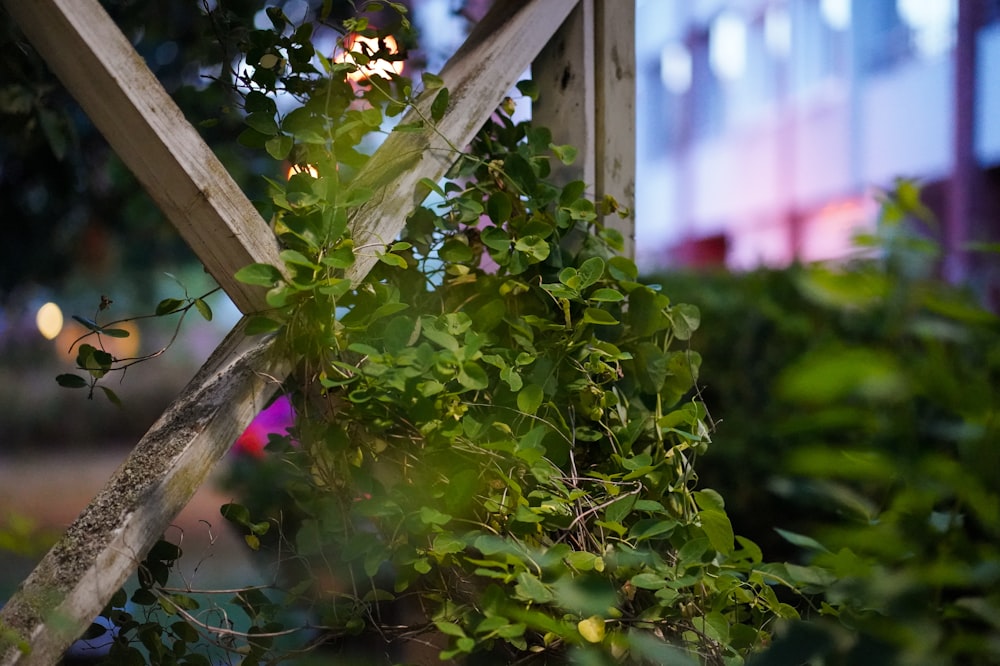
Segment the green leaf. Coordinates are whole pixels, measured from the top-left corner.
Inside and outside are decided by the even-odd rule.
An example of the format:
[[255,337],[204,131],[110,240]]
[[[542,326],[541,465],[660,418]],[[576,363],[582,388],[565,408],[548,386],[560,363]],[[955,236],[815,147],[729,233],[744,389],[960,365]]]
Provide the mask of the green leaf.
[[464,388],[471,390],[481,390],[487,388],[489,385],[488,377],[482,367],[476,363],[471,361],[466,361],[460,367],[458,374],[458,379]]
[[792,544],[802,548],[824,552],[830,552],[824,545],[811,537],[805,535],[799,534],[779,528],[774,528],[777,533],[785,540]]
[[487,200],[486,210],[487,214],[494,223],[499,226],[505,224],[510,218],[513,210],[510,196],[504,192],[493,192]]
[[583,322],[586,323],[601,325],[616,325],[620,323],[617,319],[607,311],[596,308],[589,307],[584,310]]
[[651,590],[657,590],[663,588],[668,584],[666,580],[662,575],[646,572],[633,576],[630,580],[631,584],[637,588]]
[[625,296],[617,290],[609,288],[600,288],[595,290],[587,296],[588,301],[601,302],[619,302],[625,299]]
[[536,384],[529,384],[520,390],[517,396],[517,401],[518,409],[527,414],[535,414],[543,400],[543,391],[542,387]]
[[72,318],[73,319],[87,328],[93,332],[100,332],[100,326],[95,322],[87,318],[81,317],[77,315],[73,315]]
[[294,141],[293,137],[286,135],[279,135],[270,139],[265,142],[265,149],[270,156],[276,160],[285,160],[291,152],[294,145]]
[[466,634],[463,628],[459,625],[453,622],[435,621],[434,623],[438,630],[443,634],[456,637],[465,637]]
[[599,643],[603,641],[605,636],[605,623],[604,619],[595,615],[578,622],[577,627],[580,634],[587,642],[594,643]]
[[605,517],[608,521],[621,524],[632,510],[636,502],[636,494],[629,494],[612,502],[605,510]]
[[424,120],[418,120],[407,123],[400,123],[394,126],[392,131],[396,132],[407,133],[422,132],[424,128]]
[[220,508],[220,512],[222,516],[231,522],[244,527],[250,527],[252,523],[249,510],[243,505],[235,503],[225,503]]
[[[428,178],[424,177],[418,181],[418,187],[423,189],[426,193],[433,192],[445,199],[447,196],[445,192],[438,183]],[[425,197],[421,196],[421,200]]]
[[389,253],[385,253],[378,255],[378,260],[387,265],[404,269],[407,267],[407,263],[405,259],[397,254]]
[[111,389],[103,385],[99,385],[98,388],[101,389],[109,401],[113,404],[118,407],[122,407],[122,402],[115,392]]
[[102,335],[105,335],[114,338],[128,338],[130,335],[129,331],[124,329],[112,328],[104,328],[100,331]]
[[549,255],[550,251],[550,247],[547,241],[537,236],[529,235],[517,240],[515,244],[515,249],[529,255],[537,262],[544,261]]
[[665,520],[657,518],[647,518],[637,522],[632,527],[629,533],[630,537],[638,541],[642,541],[652,539],[657,537],[663,538],[671,534],[676,527],[676,523],[671,520]]
[[277,106],[273,99],[262,92],[257,90],[252,90],[246,94],[244,101],[244,109],[248,114],[261,112],[272,115],[277,114]]
[[713,509],[699,511],[698,515],[701,525],[713,548],[723,554],[727,555],[733,553],[735,537],[731,523],[725,512]]
[[586,189],[586,185],[584,181],[577,180],[569,183],[564,187],[560,195],[559,200],[560,205],[569,207],[575,201],[583,196]]
[[42,131],[55,158],[60,161],[65,157],[67,148],[69,143],[68,138],[68,133],[62,118],[58,114],[43,107],[38,109],[38,118]]
[[673,330],[675,337],[679,340],[690,340],[692,333],[700,326],[700,312],[696,306],[687,304],[677,304],[670,308],[670,318],[673,325]]
[[353,265],[356,259],[352,245],[345,245],[334,250],[322,259],[322,263],[333,268],[345,269]]
[[264,135],[272,136],[278,134],[279,130],[277,122],[272,114],[263,112],[256,112],[248,115],[245,122],[249,127]]
[[571,145],[557,145],[553,144],[549,146],[557,158],[565,165],[572,165],[576,160],[578,153],[577,148]]
[[517,596],[523,600],[535,603],[550,603],[554,598],[552,591],[533,574],[526,572],[522,572],[517,577],[517,583],[515,586],[515,592]]
[[167,298],[160,301],[155,310],[156,316],[163,316],[174,312],[180,309],[183,305],[183,301],[175,298]]
[[279,322],[269,318],[261,316],[253,316],[248,321],[245,328],[245,334],[249,336],[259,335],[269,333],[281,328],[282,324]]
[[431,507],[424,506],[419,509],[419,514],[421,522],[428,525],[444,525],[451,521],[452,516]]
[[435,97],[430,107],[431,117],[435,122],[439,122],[445,114],[449,104],[450,99],[450,95],[447,88],[441,88]]
[[354,208],[362,205],[370,201],[374,194],[371,189],[357,186],[350,188],[339,202],[339,205],[349,208]]
[[440,88],[444,85],[443,79],[438,75],[428,72],[421,72],[421,79],[425,90],[434,90]]
[[301,253],[295,250],[289,249],[280,252],[279,256],[287,264],[305,267],[309,269],[315,270],[319,269],[319,265]]
[[724,497],[715,490],[708,488],[693,492],[694,498],[700,509],[724,511],[725,507]]
[[608,264],[609,274],[616,280],[628,282],[635,282],[638,278],[638,269],[633,261],[625,257],[620,256],[616,256],[609,259]]
[[203,318],[207,321],[212,321],[213,317],[213,313],[209,305],[203,300],[203,299],[199,298],[194,300],[194,304],[196,308]]
[[56,377],[56,380],[59,385],[66,388],[83,388],[89,385],[88,383],[84,378],[74,374],[61,374]]
[[281,273],[276,267],[268,264],[258,263],[254,263],[238,270],[235,275],[236,279],[247,284],[268,287],[272,287],[283,279]]
[[516,85],[517,89],[521,92],[521,94],[529,98],[533,101],[537,100],[539,92],[537,84],[533,81],[529,79],[525,79],[517,82]]

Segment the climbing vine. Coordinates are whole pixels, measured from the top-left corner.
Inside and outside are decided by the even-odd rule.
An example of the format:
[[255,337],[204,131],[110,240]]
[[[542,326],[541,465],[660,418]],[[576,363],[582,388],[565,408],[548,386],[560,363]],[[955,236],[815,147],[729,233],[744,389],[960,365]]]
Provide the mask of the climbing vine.
[[[492,659],[499,663],[565,661],[736,664],[769,642],[775,620],[799,615],[774,589],[797,587],[796,569],[765,563],[759,547],[734,533],[720,493],[699,486],[695,463],[711,442],[711,423],[696,390],[700,357],[686,344],[700,325],[698,310],[639,280],[635,263],[621,255],[622,236],[603,222],[610,216],[631,214],[612,197],[589,200],[585,182],[551,183],[553,165],[573,162],[574,149],[554,144],[549,130],[514,120],[514,108],[538,94],[531,82],[519,84],[520,99],[506,99],[466,150],[455,149],[452,168],[441,182],[421,181],[421,196],[399,237],[360,247],[351,235],[351,215],[375,195],[353,181],[381,134],[430,127],[441,120],[450,96],[439,77],[424,73],[418,82],[374,62],[404,59],[365,17],[346,21],[343,32],[371,41],[340,40],[336,55],[328,58],[314,47],[314,24],[292,25],[279,8],[268,9],[272,29],[248,31],[239,83],[247,126],[239,141],[289,166],[288,177],[269,179],[269,200],[260,205],[281,243],[283,266],[253,264],[237,272],[240,280],[266,289],[269,308],[250,319],[248,333],[274,335],[300,368],[285,388],[299,416],[289,437],[273,436],[258,472],[280,482],[264,494],[253,479],[233,479],[242,499],[224,506],[222,514],[246,533],[248,546],[278,567],[273,586],[236,595],[251,624],[231,646],[248,666],[282,658],[272,639],[302,629],[303,644],[337,646],[357,635],[379,638],[394,661],[414,661],[427,645],[440,660]],[[189,594],[167,592],[164,562],[181,554],[162,545],[131,603],[164,608],[176,620],[167,632],[136,622],[148,651],[173,639],[174,649],[156,649],[162,663],[181,663],[192,639]],[[434,95],[429,114],[414,124],[394,124],[419,94]],[[362,254],[378,256],[375,268],[359,283],[348,272]],[[403,17],[392,23],[402,44],[408,25]],[[119,651],[133,650],[127,631],[119,634]]]

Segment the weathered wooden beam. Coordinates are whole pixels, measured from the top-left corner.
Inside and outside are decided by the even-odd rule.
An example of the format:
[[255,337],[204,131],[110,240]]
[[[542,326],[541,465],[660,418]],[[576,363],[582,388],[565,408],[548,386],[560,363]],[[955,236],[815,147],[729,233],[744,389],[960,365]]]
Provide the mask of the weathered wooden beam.
[[[225,341],[94,500],[0,612],[0,638],[10,631],[25,638],[32,652],[24,655],[12,645],[0,643],[0,664],[52,664],[104,606],[250,420],[273,389],[290,371],[287,361],[274,355],[273,342],[250,343],[241,333],[242,323]],[[189,137],[198,135],[142,73],[141,60],[102,19],[92,23],[94,13],[107,17],[92,0],[3,0],[32,40],[38,40],[45,52],[65,50],[68,56],[53,56],[73,93],[88,100],[84,107],[90,115],[99,114],[112,147],[131,156],[125,160],[147,187],[237,303],[248,312],[261,307],[260,294],[228,278],[239,268],[255,260],[279,265],[272,238],[256,214],[244,219],[243,196],[223,183],[221,167],[205,168],[214,157]],[[452,98],[442,121],[420,133],[390,135],[358,180],[374,190],[376,197],[353,220],[357,245],[391,240],[401,229],[421,178],[439,179],[455,158],[454,148],[464,148],[577,0],[533,0],[497,4],[441,74]],[[351,276],[360,281],[376,260],[374,253],[357,261]],[[407,122],[428,114],[434,92],[422,100]],[[155,173],[164,160],[176,162],[167,180]],[[95,94],[87,85],[98,65],[101,93]],[[109,54],[105,40],[113,41],[117,50]],[[141,87],[147,93],[132,95],[128,89]],[[115,59],[133,62],[122,70]],[[128,122],[117,117],[119,104]],[[97,53],[111,60],[106,67]],[[132,133],[146,137],[137,143]]]
[[578,149],[578,159],[571,165],[553,164],[553,179],[559,186],[575,180],[583,180],[590,189],[595,185],[596,158],[595,143],[594,18],[593,0],[580,0],[567,19],[532,63],[531,74],[539,90],[539,96],[532,106],[532,120],[539,125],[551,129],[554,143],[571,145]]
[[202,262],[244,314],[266,308],[263,289],[238,282],[233,277],[238,269],[257,261],[281,266],[274,234],[130,44],[97,0],[2,0],[5,7],[35,47]]
[[[447,63],[440,74],[450,95],[449,103],[440,122],[431,122],[430,107],[438,91],[428,91],[419,98],[415,107],[400,121],[405,124],[424,120],[426,126],[419,132],[392,132],[355,180],[355,185],[372,189],[376,195],[352,217],[351,222],[356,247],[391,243],[403,227],[406,217],[428,192],[418,190],[418,181],[425,177],[437,182],[456,159],[456,150],[464,149],[579,0],[510,0],[496,3],[474,29],[461,48]],[[349,273],[355,281],[367,274],[377,260],[373,252],[362,252]]]
[[595,58],[595,161],[601,167],[596,170],[595,190],[598,197],[609,195],[622,199],[621,203],[629,208],[632,214],[625,219],[609,215],[604,223],[621,231],[625,239],[625,255],[632,257],[635,251],[635,221],[634,216],[636,160],[636,109],[635,3],[606,0],[594,0]]
[[[43,559],[0,612],[0,664],[49,666],[57,662],[65,650],[88,626],[136,568],[145,555],[237,438],[292,369],[276,352],[273,339],[246,338],[241,321],[147,433],[102,490]],[[31,646],[27,654],[3,639],[12,633]]]
[[[558,181],[584,180],[598,199],[610,194],[624,206],[634,209],[635,181],[635,82],[634,3],[605,0],[581,0],[573,12],[532,64],[532,75],[541,92],[532,109],[533,121],[552,129],[554,143],[574,145],[578,150],[578,159],[574,165],[559,168],[554,175]],[[634,256],[634,215],[624,219],[614,215],[603,220],[606,225],[620,230],[625,238],[625,256]]]

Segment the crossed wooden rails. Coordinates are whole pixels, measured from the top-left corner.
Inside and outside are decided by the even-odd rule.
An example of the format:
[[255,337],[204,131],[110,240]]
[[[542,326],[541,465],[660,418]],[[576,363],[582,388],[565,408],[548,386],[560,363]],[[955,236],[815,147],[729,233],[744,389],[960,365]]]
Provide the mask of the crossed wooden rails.
[[[415,187],[421,178],[440,179],[455,158],[450,146],[466,146],[529,65],[544,94],[532,113],[561,140],[580,148],[579,166],[563,177],[586,179],[599,195],[608,192],[631,199],[634,189],[634,95],[633,4],[593,0],[499,0],[439,74],[450,91],[450,104],[439,124],[420,133],[391,133],[357,178],[377,194],[349,221],[356,246],[393,241],[415,203]],[[292,369],[290,360],[277,353],[273,338],[246,337],[244,316],[90,503],[0,611],[0,665],[53,665],[111,599],[219,461]],[[271,230],[96,0],[2,0],[5,8],[243,315],[265,310],[264,290],[237,282],[233,276],[239,268],[256,261],[281,266],[278,244]],[[348,275],[356,282],[364,278],[377,258],[360,255]],[[419,98],[416,107],[428,118],[432,95]],[[631,245],[631,220],[622,229]],[[21,640],[3,642],[5,633]]]

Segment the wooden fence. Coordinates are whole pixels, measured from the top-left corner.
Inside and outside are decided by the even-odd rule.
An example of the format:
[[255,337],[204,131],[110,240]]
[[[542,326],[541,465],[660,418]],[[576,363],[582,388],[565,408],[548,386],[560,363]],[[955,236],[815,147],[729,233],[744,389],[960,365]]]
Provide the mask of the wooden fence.
[[[531,67],[542,93],[533,115],[553,130],[555,143],[573,143],[581,152],[574,176],[593,184],[595,197],[608,193],[630,205],[634,190],[634,3],[605,0],[503,0],[495,4],[440,74],[453,100],[437,127],[420,133],[391,133],[357,178],[377,184],[383,191],[349,221],[357,243],[392,241],[414,204],[413,191],[420,178],[440,179],[450,164],[435,147],[466,145],[525,70]],[[247,338],[244,317],[139,443],[103,488],[0,611],[0,665],[53,665],[107,604],[290,371],[290,360],[277,354],[272,339]],[[280,265],[277,242],[266,224],[96,0],[2,0],[7,11],[228,295],[245,315],[264,309],[264,290],[240,283],[232,277],[239,268],[256,261]],[[361,281],[376,260],[359,258],[350,276]],[[607,220],[624,232],[631,253],[633,233],[631,221]],[[30,648],[28,652],[4,639],[19,635]],[[400,154],[416,156],[400,169]],[[430,96],[417,105],[430,105]]]

